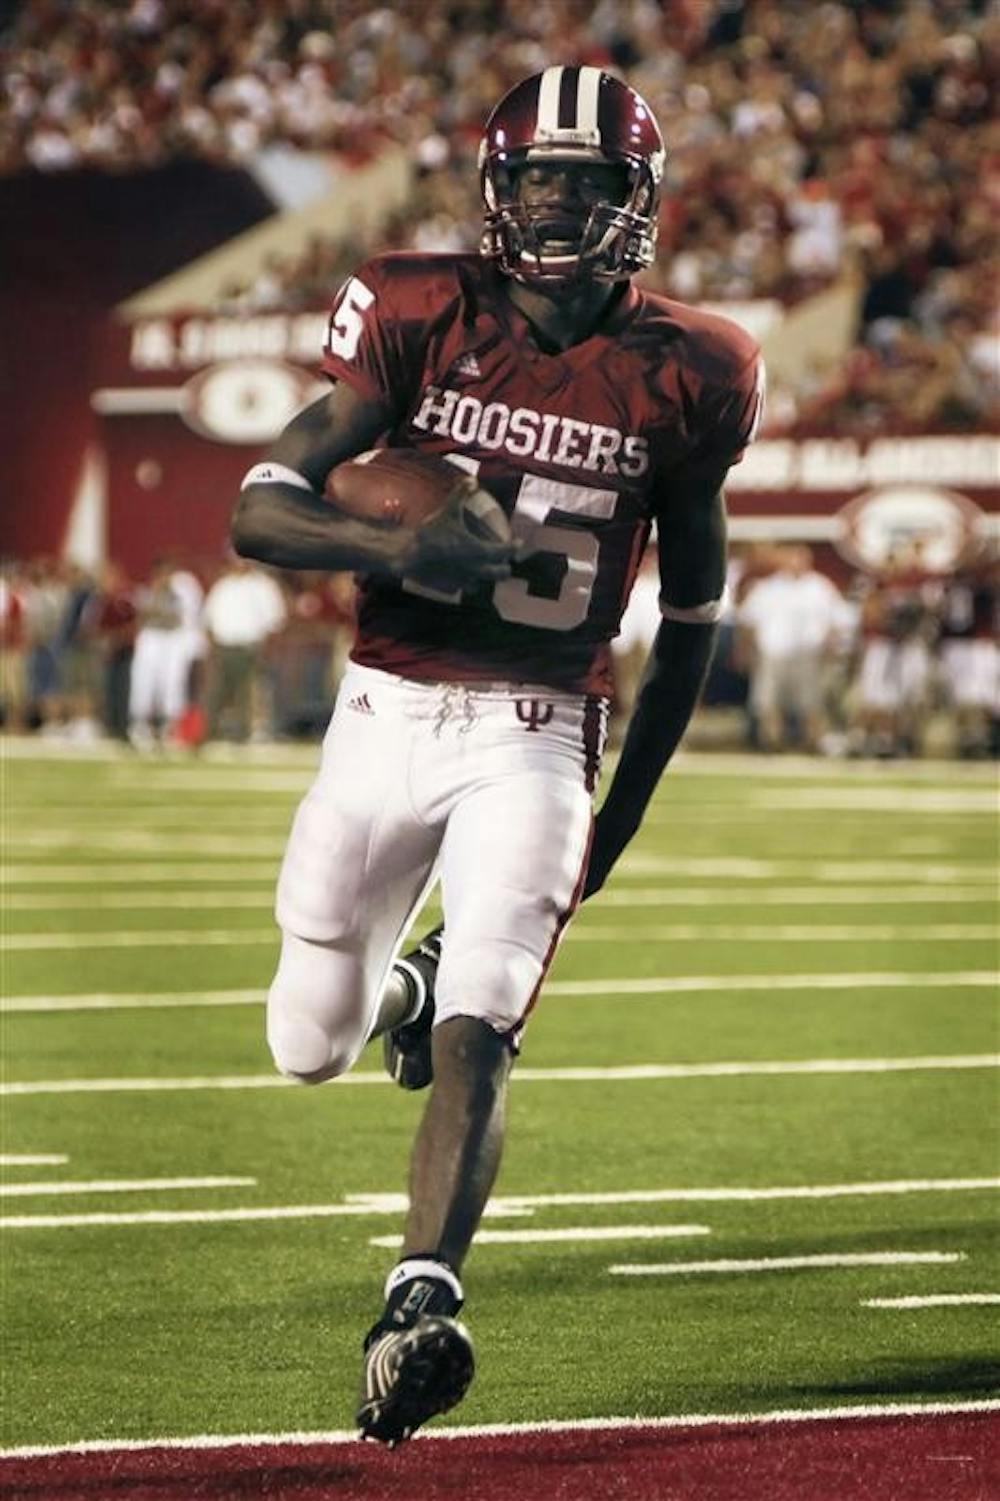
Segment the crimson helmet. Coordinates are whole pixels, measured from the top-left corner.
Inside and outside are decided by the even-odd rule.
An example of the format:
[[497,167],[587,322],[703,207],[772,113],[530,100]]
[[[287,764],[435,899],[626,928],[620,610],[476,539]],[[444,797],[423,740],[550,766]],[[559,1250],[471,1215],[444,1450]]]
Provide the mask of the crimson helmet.
[[[481,188],[486,210],[481,251],[519,280],[563,282],[583,276],[606,282],[624,280],[653,262],[657,230],[656,215],[665,155],[663,139],[651,110],[633,89],[609,74],[590,66],[551,67],[518,83],[500,102],[489,117],[479,153]],[[603,201],[579,211],[579,236],[571,253],[546,251],[544,237],[539,234],[539,222],[549,211],[520,203],[516,191],[516,169],[535,162],[597,163],[624,166],[621,201]]]

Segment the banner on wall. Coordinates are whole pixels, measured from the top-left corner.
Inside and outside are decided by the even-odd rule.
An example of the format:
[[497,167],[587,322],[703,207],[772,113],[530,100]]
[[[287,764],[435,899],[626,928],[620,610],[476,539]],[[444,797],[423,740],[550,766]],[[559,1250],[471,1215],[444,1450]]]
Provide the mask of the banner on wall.
[[[328,315],[321,310],[247,316],[177,315],[116,322],[109,328],[100,384],[91,401],[101,420],[107,472],[108,552],[131,569],[144,570],[158,552],[173,551],[217,559],[225,549],[231,508],[242,476],[295,412],[328,388],[317,372]],[[930,570],[950,569],[974,554],[997,523],[1000,506],[1000,440],[988,434],[878,436],[866,441],[838,436],[758,440],[726,484],[734,540],[801,540],[830,545],[852,567],[878,569],[900,545],[918,545]]]

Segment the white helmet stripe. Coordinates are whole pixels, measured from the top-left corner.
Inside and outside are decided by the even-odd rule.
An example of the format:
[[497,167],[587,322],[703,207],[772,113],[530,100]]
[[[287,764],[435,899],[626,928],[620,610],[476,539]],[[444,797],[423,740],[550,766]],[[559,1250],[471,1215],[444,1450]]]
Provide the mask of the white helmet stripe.
[[598,125],[598,100],[601,72],[596,67],[584,66],[579,69],[576,120],[576,128],[581,131],[594,134],[599,142],[600,136]]
[[541,77],[538,101],[537,129],[539,134],[547,134],[555,132],[558,128],[558,121],[560,90],[564,68],[560,66],[546,68]]

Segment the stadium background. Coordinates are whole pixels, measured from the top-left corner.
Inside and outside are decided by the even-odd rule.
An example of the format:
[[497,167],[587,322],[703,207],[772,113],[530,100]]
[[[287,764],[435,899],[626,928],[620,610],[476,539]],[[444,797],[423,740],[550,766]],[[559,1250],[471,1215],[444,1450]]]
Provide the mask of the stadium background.
[[[208,586],[224,570],[227,518],[239,477],[314,386],[316,357],[331,292],[364,255],[382,247],[469,248],[479,233],[474,154],[483,117],[509,84],[547,63],[586,61],[615,69],[654,105],[670,150],[654,288],[727,311],[762,338],[771,376],[766,428],[729,488],[735,554],[749,578],[775,568],[774,544],[804,542],[854,610],[843,655],[839,757],[851,732],[851,673],[888,597],[936,662],[948,633],[990,634],[999,500],[995,247],[996,142],[989,104],[1000,57],[1000,16],[988,0],[502,0],[363,0],[9,0],[0,7],[0,283],[4,658],[21,670],[32,647],[8,602],[101,588],[109,560],[139,589],[163,553]],[[517,1098],[506,1192],[709,1192],[833,1194],[833,1205],[768,1207],[754,1224],[712,1205],[728,1255],[914,1249],[930,1266],[873,1273],[844,1314],[835,1273],[677,1302],[674,1340],[648,1354],[661,1305],[635,1282],[628,1330],[600,1279],[613,1255],[574,1247],[533,1268],[532,1317],[565,1319],[566,1345],[522,1347],[523,1251],[496,1249],[501,1291],[478,1316],[493,1363],[463,1414],[472,1423],[637,1413],[650,1417],[838,1404],[974,1402],[997,1387],[978,1310],[943,1310],[886,1326],[855,1311],[861,1294],[987,1296],[990,1092],[995,833],[987,767],[696,757],[681,758],[605,908],[584,911],[554,977],[575,1005],[541,1008],[528,1062],[561,1071],[613,1065],[738,1073],[716,1108],[711,1083],[683,1083],[694,1103],[664,1125],[656,1083],[616,1097],[601,1086],[533,1083]],[[270,888],[290,810],[315,752],[283,744],[134,761],[116,747],[76,745],[67,732],[81,706],[60,695],[17,721],[6,703],[5,769],[7,1145],[24,1156],[71,1147],[74,1172],[102,1182],[176,1172],[213,1137],[215,1172],[243,1172],[243,1199],[310,1204],[325,1196],[302,1140],[351,1165],[336,1202],[398,1186],[411,1122],[403,1103],[363,1089],[325,1103],[253,1091],[266,1066],[256,1012],[271,956]],[[325,1320],[331,1390],[317,1389],[305,1291],[289,1310],[282,1277],[303,1263],[317,1286],[329,1275],[326,1226],[207,1230],[192,1264],[163,1229],[160,1290],[130,1229],[86,1229],[70,1248],[40,1214],[5,1259],[9,1445],[339,1428],[348,1420],[355,1345],[352,1320]],[[702,1476],[679,1495],[982,1499],[978,1473],[912,1461],[912,1430],[885,1432],[900,1472],[837,1470],[828,1451],[745,1491]],[[287,577],[288,638],[268,666],[343,653],[343,602]],[[987,696],[969,740],[946,682],[932,680],[919,750],[988,755],[997,707]],[[725,657],[693,745],[747,745],[745,663]],[[372,1251],[344,1234],[333,1305],[365,1307]],[[329,706],[325,668],[287,721],[312,738]],[[607,1496],[626,1459],[593,1451],[595,1495]],[[229,1210],[236,1188],[217,1187],[176,1202]],[[228,1494],[209,1468],[173,1493]],[[227,1103],[221,1118],[181,1077],[196,1074]],[[245,1237],[247,1285],[235,1285],[230,1236]],[[777,1067],[811,1074],[779,1085],[751,1076]],[[132,1203],[155,1213],[165,1194],[133,1187]],[[313,1470],[291,1494],[333,1495]],[[593,1300],[593,1328],[573,1316],[575,1298]],[[932,1258],[968,1256],[970,1269],[936,1270]],[[578,1224],[582,1210],[553,1207],[555,1225]],[[774,1313],[787,1297],[795,1318],[777,1334]],[[629,996],[629,1029],[605,1009]],[[949,1448],[978,1454],[970,1427]],[[245,1072],[247,1093],[212,1080]],[[143,1495],[137,1470],[119,1493]],[[209,1331],[191,1337],[192,1305]]]

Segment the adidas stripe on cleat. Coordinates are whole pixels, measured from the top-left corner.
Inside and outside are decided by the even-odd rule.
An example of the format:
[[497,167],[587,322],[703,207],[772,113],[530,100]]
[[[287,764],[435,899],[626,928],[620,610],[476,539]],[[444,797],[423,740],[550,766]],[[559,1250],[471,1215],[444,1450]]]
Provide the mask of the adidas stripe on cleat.
[[466,1394],[474,1373],[474,1350],[468,1331],[458,1319],[443,1315],[428,1314],[419,1316],[411,1326],[398,1330],[374,1327],[366,1345],[362,1393],[356,1418],[361,1436],[393,1446],[406,1441],[428,1420],[453,1408]]

